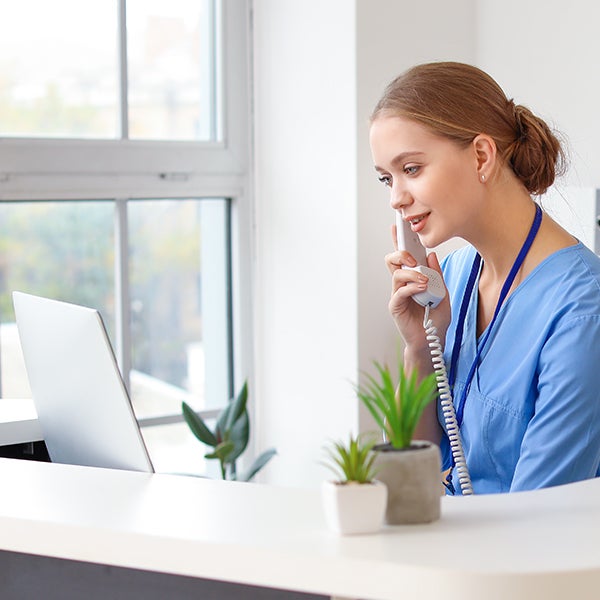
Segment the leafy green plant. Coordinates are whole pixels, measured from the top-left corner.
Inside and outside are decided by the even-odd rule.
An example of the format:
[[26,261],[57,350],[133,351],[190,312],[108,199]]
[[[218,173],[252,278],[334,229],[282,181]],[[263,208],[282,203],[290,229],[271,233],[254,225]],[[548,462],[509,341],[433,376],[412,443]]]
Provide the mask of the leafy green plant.
[[212,432],[204,421],[186,402],[182,402],[182,409],[184,418],[189,428],[196,438],[213,449],[210,453],[205,454],[205,458],[219,460],[222,478],[230,480],[249,481],[261,470],[276,453],[276,449],[269,449],[258,456],[244,473],[237,473],[236,461],[246,449],[249,441],[250,425],[247,408],[248,388],[246,381],[236,398],[232,398],[217,418],[215,428]]
[[374,364],[377,370],[378,378],[366,374],[366,383],[362,386],[357,386],[357,395],[369,411],[380,428],[386,432],[389,443],[395,448],[400,449],[410,447],[413,437],[414,431],[425,408],[437,395],[437,383],[435,373],[428,375],[419,382],[417,372],[413,371],[410,375],[406,374],[402,364],[398,363],[398,384],[394,382],[392,373],[388,366],[383,366],[375,360]]
[[376,456],[372,451],[376,443],[375,439],[364,440],[359,436],[354,437],[351,433],[347,445],[340,441],[332,442],[331,447],[326,448],[325,451],[329,460],[322,463],[334,473],[340,482],[371,483],[375,476],[376,472],[374,465]]

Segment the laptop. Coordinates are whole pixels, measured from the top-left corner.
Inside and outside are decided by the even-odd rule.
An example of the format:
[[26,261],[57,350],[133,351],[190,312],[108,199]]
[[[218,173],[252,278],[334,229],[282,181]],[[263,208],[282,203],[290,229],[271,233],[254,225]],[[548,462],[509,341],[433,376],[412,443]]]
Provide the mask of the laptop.
[[13,292],[13,301],[26,369],[40,426],[51,460],[60,463],[147,472],[154,470],[100,314],[94,309],[20,292]]

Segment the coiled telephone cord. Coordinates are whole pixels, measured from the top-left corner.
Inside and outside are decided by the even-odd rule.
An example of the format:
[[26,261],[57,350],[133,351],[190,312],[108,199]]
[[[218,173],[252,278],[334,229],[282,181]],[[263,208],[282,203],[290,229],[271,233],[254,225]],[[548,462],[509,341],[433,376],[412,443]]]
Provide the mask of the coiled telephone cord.
[[472,495],[473,491],[469,472],[467,466],[461,441],[460,434],[448,379],[447,372],[443,356],[443,349],[435,326],[429,316],[430,307],[426,305],[423,324],[425,331],[434,370],[436,377],[442,412],[453,458],[461,489],[462,495]]

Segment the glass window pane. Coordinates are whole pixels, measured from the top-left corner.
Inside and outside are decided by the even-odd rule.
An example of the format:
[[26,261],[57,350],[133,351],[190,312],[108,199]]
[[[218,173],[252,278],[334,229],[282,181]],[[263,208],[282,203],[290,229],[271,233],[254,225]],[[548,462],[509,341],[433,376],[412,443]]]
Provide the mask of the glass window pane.
[[2,18],[0,22],[0,134],[14,136],[97,138],[116,138],[119,132],[118,85],[117,0],[21,0],[2,3]]
[[179,200],[130,200],[128,212],[130,253],[129,261],[131,306],[132,370],[130,377],[132,399],[139,418],[181,412],[181,401],[185,400],[197,409],[221,406],[229,399],[230,364],[229,249],[229,206],[225,199]]
[[208,141],[216,139],[215,97],[216,93],[215,16],[215,0],[197,0],[193,3],[186,0],[127,0],[129,136],[134,139],[163,139]]
[[31,397],[22,358],[15,322],[12,300],[12,291],[18,290],[93,307],[99,309],[110,333],[114,330],[114,286],[113,221],[114,205],[110,202],[22,202],[16,203],[0,202],[0,350],[1,396],[7,398]]

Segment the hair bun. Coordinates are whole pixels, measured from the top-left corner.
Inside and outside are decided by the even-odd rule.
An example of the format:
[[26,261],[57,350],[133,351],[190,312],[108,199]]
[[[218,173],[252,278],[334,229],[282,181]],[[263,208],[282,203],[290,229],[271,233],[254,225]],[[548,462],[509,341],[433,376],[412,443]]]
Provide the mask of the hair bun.
[[535,115],[526,107],[522,105],[516,105],[510,100],[513,105],[515,140],[507,149],[506,156],[515,173],[522,181],[530,193],[536,195],[541,195],[551,186],[557,175],[563,171],[565,162],[561,144],[546,122]]
[[514,108],[513,109],[515,119],[516,129],[516,137],[517,141],[524,141],[526,134],[526,126],[524,114],[526,111],[529,112],[527,108],[520,105],[515,105],[513,104]]

